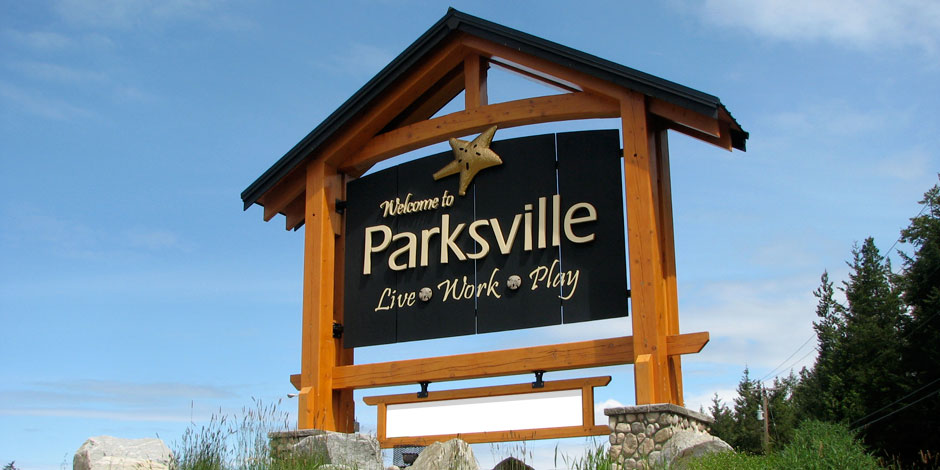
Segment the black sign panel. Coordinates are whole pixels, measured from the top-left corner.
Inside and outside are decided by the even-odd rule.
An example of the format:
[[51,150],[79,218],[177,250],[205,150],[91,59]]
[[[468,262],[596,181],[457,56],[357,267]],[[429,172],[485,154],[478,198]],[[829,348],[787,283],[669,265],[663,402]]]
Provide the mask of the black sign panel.
[[463,197],[458,194],[460,176],[456,174],[434,181],[433,174],[455,160],[452,151],[413,161],[350,182],[347,188],[344,339],[346,348],[627,316],[627,296],[618,131],[593,131],[537,136],[494,142],[490,146],[504,164],[483,169],[475,176]]

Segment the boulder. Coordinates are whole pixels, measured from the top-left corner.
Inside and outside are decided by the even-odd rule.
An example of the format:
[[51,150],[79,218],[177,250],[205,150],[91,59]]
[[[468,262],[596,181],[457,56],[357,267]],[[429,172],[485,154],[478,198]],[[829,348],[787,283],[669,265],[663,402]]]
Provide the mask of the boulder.
[[335,465],[338,470],[342,465],[360,470],[383,470],[384,468],[379,444],[375,437],[359,433],[350,434],[327,431],[320,431],[316,434],[305,437],[291,447],[291,453],[298,455],[317,455],[323,457],[323,463]]
[[409,470],[479,470],[479,466],[473,454],[471,447],[464,441],[455,438],[445,442],[436,442],[425,448],[417,458]]
[[508,457],[497,464],[492,470],[534,470],[534,468],[524,463],[525,462],[514,457]]
[[706,454],[733,451],[732,447],[722,440],[707,433],[688,430],[683,430],[675,433],[663,446],[661,459],[670,464],[676,465],[676,468],[682,468],[681,462],[687,459],[700,457]]
[[75,454],[73,460],[73,470],[169,470],[172,454],[169,448],[158,438],[129,439],[106,436],[99,436],[90,438],[84,442]]

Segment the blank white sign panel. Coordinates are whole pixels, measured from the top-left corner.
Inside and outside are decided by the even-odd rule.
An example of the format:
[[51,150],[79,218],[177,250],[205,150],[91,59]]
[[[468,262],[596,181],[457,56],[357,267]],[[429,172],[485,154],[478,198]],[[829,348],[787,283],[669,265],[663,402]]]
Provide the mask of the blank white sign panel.
[[489,397],[431,401],[425,402],[388,405],[386,419],[386,438],[399,437],[535,429],[582,425],[582,391],[578,389]]

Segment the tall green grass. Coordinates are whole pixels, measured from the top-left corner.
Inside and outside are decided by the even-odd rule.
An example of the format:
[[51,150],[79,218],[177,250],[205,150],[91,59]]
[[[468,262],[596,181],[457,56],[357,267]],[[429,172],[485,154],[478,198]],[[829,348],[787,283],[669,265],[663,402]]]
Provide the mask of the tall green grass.
[[558,466],[559,457],[563,465],[571,470],[612,470],[614,461],[610,459],[606,445],[602,443],[598,444],[592,439],[586,446],[585,454],[583,456],[571,457],[565,454],[559,454],[558,449],[556,444],[554,459],[554,466]]
[[268,437],[269,432],[290,429],[288,422],[288,414],[279,410],[280,401],[273,404],[265,404],[253,398],[253,406],[242,408],[240,414],[232,415],[221,413],[213,414],[207,424],[199,426],[193,424],[185,430],[179,441],[174,443],[171,470],[314,470],[325,464],[326,456],[316,455],[274,455],[271,450]]

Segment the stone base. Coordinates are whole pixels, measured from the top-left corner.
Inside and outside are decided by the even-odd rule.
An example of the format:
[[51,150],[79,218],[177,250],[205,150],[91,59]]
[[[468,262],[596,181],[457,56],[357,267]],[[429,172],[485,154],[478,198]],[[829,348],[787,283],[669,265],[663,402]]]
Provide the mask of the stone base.
[[708,434],[708,428],[713,421],[712,417],[672,404],[652,404],[605,409],[605,415],[609,416],[610,442],[609,455],[614,462],[614,470],[623,470],[667,465],[671,465],[681,458],[706,452],[732,450],[726,443]]
[[272,455],[281,457],[295,455],[317,455],[324,459],[323,463],[352,468],[359,470],[383,470],[381,450],[378,442],[374,436],[358,433],[349,434],[310,429],[292,431],[272,432],[268,434]]

